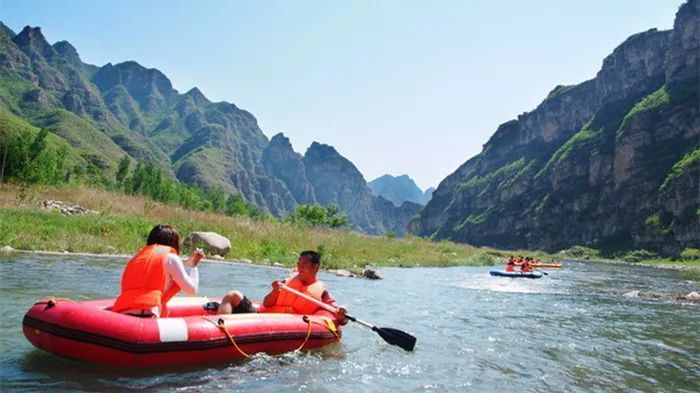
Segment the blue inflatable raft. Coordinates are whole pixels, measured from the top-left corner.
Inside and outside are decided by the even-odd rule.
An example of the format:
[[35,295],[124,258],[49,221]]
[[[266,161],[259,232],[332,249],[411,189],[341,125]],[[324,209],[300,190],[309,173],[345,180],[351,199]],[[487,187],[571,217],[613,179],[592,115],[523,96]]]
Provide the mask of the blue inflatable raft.
[[538,271],[528,272],[522,272],[518,271],[512,272],[508,272],[501,270],[491,270],[490,273],[491,276],[505,277],[518,278],[532,278],[530,279],[541,278],[543,275],[543,273]]

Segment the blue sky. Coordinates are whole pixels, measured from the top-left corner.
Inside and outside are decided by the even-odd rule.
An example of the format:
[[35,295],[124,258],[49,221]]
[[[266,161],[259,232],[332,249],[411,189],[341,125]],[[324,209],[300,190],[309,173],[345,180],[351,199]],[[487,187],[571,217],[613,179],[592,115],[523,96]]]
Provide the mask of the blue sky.
[[436,185],[469,158],[479,153],[499,125],[535,108],[557,84],[576,84],[594,77],[606,56],[630,35],[653,28],[671,29],[680,0],[398,1],[152,1],[0,0],[0,20],[18,33],[25,25],[40,26],[50,43],[66,39],[76,47],[84,62],[101,65],[131,60],[161,70],[181,93],[197,85],[211,101],[227,100],[254,114],[267,137],[283,131],[291,140],[296,151],[303,154],[313,140],[331,145],[355,164],[368,181],[387,173],[394,175],[409,174],[422,189]]

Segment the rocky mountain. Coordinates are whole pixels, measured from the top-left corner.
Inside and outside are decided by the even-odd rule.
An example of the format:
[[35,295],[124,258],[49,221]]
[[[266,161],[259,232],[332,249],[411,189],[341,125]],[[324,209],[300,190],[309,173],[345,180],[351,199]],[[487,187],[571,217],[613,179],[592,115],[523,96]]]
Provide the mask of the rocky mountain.
[[403,233],[407,223],[418,211],[414,206],[393,207],[371,194],[363,177],[351,163],[329,146],[314,143],[303,157],[293,151],[288,139],[280,134],[268,141],[252,114],[228,102],[212,102],[196,87],[183,94],[174,89],[170,80],[159,70],[146,68],[134,61],[98,66],[84,63],[75,48],[66,41],[49,44],[38,27],[25,27],[18,35],[0,22],[0,136],[42,128],[50,130],[50,141],[65,148],[72,164],[82,172],[113,174],[120,159],[127,155],[140,162],[151,162],[160,167],[165,175],[207,189],[219,188],[228,193],[236,194],[277,216],[284,216],[300,204],[317,203],[336,203],[348,216],[355,229],[377,234],[389,231]]
[[408,175],[393,176],[386,174],[367,183],[374,194],[385,198],[393,202],[395,206],[400,206],[407,201],[421,205],[425,205],[430,200],[434,188],[430,188],[423,192]]
[[678,10],[672,31],[650,30],[630,37],[607,57],[595,78],[574,86],[557,86],[536,109],[499,126],[480,154],[467,161],[440,183],[431,200],[410,227],[418,235],[498,247],[557,250],[577,244],[612,250],[644,248],[671,255],[687,247],[700,248],[700,128],[699,103],[700,6],[698,0],[690,0]]

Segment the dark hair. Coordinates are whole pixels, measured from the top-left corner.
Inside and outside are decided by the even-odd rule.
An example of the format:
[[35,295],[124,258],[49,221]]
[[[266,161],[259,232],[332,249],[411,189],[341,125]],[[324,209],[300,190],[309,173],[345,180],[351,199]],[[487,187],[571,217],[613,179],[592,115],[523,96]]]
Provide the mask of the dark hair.
[[315,265],[320,265],[321,259],[321,258],[320,254],[314,251],[304,251],[300,253],[299,258],[304,258],[308,260],[311,263]]
[[174,248],[179,255],[180,249],[180,237],[178,233],[174,228],[169,225],[156,225],[151,231],[148,236],[147,245],[157,244],[167,246]]

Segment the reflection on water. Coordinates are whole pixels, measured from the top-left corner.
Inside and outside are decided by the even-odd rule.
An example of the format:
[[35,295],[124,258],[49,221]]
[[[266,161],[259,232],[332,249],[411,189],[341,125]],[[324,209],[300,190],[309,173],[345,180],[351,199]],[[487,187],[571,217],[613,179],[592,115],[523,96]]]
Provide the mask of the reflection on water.
[[[699,288],[679,278],[678,272],[625,265],[609,265],[568,262],[566,268],[547,270],[549,275],[537,280],[490,277],[489,268],[383,269],[386,280],[374,281],[323,276],[332,292],[357,317],[378,325],[397,328],[418,336],[416,351],[408,353],[389,345],[372,332],[351,324],[345,328],[343,343],[310,352],[291,353],[280,356],[257,355],[244,361],[184,368],[142,369],[105,367],[59,358],[33,348],[21,334],[21,319],[29,305],[46,296],[86,299],[112,297],[117,293],[124,260],[68,256],[59,257],[20,255],[0,258],[0,293],[4,318],[0,320],[0,378],[2,391],[102,391],[143,390],[149,392],[176,391],[309,391],[313,392],[460,391],[491,392],[550,391],[666,391],[695,392],[700,383],[700,338],[697,333],[700,311],[698,305],[625,298],[620,295],[631,290],[674,292],[688,292]],[[235,287],[253,298],[260,299],[269,289],[269,281],[286,276],[285,270],[212,263],[200,265],[201,295],[218,296]]]

